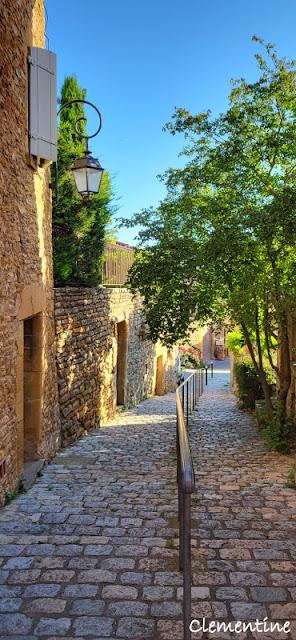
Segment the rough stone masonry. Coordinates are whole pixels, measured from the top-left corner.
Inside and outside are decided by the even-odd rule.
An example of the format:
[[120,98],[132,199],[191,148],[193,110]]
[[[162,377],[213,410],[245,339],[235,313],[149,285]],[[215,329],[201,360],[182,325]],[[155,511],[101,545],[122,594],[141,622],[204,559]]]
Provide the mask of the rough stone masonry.
[[[67,287],[55,289],[56,340],[58,380],[62,430],[62,440],[64,444],[72,442],[91,429],[105,422],[114,415],[118,404],[133,406],[155,391],[160,395],[168,391],[174,391],[176,384],[176,348],[170,351],[159,344],[155,345],[145,337],[146,326],[140,297],[134,297],[127,288],[109,288],[100,287],[92,288]],[[122,379],[122,395],[118,402],[118,389],[120,374]]]
[[[0,504],[6,491],[15,489],[24,467],[26,448],[30,446],[32,456],[48,459],[55,454],[60,442],[60,431],[55,360],[51,224],[50,168],[29,155],[28,119],[28,46],[45,48],[43,0],[1,0],[0,21],[0,57],[1,63],[0,86],[0,153],[1,161],[0,184],[1,219],[0,224],[0,252],[1,270],[0,303],[0,371],[1,383],[0,406]],[[25,355],[35,350],[35,358],[25,372]]]

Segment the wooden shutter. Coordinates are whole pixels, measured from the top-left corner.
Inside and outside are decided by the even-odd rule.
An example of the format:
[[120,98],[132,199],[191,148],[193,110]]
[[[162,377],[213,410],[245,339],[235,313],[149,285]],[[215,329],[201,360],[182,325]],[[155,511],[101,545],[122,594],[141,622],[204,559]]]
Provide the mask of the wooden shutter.
[[56,161],[57,157],[57,101],[56,78],[56,55],[45,49],[34,47],[29,49],[29,149],[31,154],[40,158],[52,161]]

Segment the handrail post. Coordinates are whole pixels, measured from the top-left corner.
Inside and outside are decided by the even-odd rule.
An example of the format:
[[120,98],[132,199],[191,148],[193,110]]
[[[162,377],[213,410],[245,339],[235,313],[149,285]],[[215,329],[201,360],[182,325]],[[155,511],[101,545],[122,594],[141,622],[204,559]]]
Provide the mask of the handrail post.
[[183,544],[183,497],[181,487],[180,451],[179,432],[179,422],[178,411],[177,413],[177,432],[176,436],[177,464],[177,477],[178,499],[178,509],[179,531],[179,568],[181,572],[183,569],[183,560],[182,556]]
[[189,406],[188,389],[188,378],[186,381],[186,423],[188,427],[189,421]]
[[184,570],[184,495],[182,490],[180,486],[178,486],[179,502],[179,570],[182,571]]
[[183,586],[184,606],[183,610],[184,632],[184,640],[191,640],[191,633],[190,629],[191,617],[191,583],[192,579],[191,572],[191,493],[183,493],[183,542],[184,546],[183,561]]
[[[188,416],[190,415],[191,411],[191,402],[190,383],[191,381],[189,376],[188,378],[187,386],[188,400]],[[189,425],[189,422],[188,423]]]

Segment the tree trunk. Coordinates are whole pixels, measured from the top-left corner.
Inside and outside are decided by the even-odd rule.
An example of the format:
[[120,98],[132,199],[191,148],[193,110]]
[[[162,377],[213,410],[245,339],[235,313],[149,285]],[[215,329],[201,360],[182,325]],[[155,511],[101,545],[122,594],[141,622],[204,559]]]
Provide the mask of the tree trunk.
[[262,388],[266,405],[266,409],[269,420],[272,420],[274,411],[271,399],[271,395],[270,388],[267,382],[265,372],[262,365],[260,366],[257,362],[253,346],[251,339],[250,334],[244,322],[241,323],[243,332],[249,352],[260,381]]
[[296,313],[289,313],[288,318],[288,330],[290,350],[291,366],[291,380],[286,402],[286,408],[288,416],[294,417],[295,413],[295,395],[296,367],[295,363],[296,333]]
[[258,373],[263,392],[266,405],[267,414],[270,421],[271,420],[272,420],[274,412],[274,409],[272,404],[270,387],[266,380],[265,374],[264,371],[262,376],[260,370]]
[[285,413],[287,410],[287,398],[291,383],[291,362],[289,338],[287,317],[284,315],[279,325],[279,362],[278,385],[278,397]]

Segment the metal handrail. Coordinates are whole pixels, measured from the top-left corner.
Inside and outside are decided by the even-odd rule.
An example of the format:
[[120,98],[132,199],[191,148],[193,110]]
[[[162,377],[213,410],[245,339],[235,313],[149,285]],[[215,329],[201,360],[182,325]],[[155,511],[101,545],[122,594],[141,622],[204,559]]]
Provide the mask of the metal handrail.
[[203,391],[204,385],[204,369],[197,369],[177,388],[176,395],[176,409],[177,421],[176,438],[177,462],[178,506],[179,532],[179,567],[183,574],[183,612],[184,640],[191,640],[191,633],[190,629],[191,617],[191,586],[192,582],[191,569],[191,495],[195,489],[195,479],[187,429],[189,422],[189,416],[193,411],[199,398]]
[[180,388],[178,388],[176,396],[177,411],[178,431],[177,433],[178,437],[178,446],[180,458],[180,481],[183,492],[190,493],[194,491],[195,485],[195,481],[192,461],[188,437],[181,400],[178,392]]

